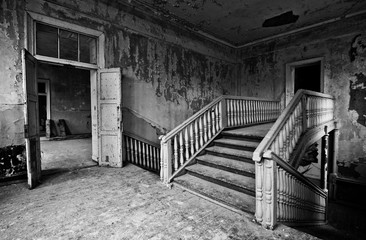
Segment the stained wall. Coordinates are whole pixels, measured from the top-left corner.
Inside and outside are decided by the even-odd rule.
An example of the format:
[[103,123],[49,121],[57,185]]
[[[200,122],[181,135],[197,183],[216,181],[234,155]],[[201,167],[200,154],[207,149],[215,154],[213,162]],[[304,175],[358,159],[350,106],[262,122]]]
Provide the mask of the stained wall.
[[[0,141],[0,147],[16,144],[20,144],[24,142],[23,134],[24,116],[23,112],[24,102],[20,52],[24,45],[24,10],[48,16],[64,21],[103,32],[105,36],[105,68],[120,67],[123,72],[122,84],[123,88],[123,107],[129,114],[124,115],[124,129],[132,131],[139,135],[148,132],[147,139],[158,142],[158,135],[165,132],[176,126],[213,99],[223,94],[236,94],[238,67],[235,50],[213,42],[147,14],[143,14],[138,10],[120,2],[114,1],[89,0],[83,1],[61,0],[38,0],[22,1],[2,0],[0,14],[0,49],[1,53],[0,64],[1,81],[0,96],[0,128],[1,132]],[[140,127],[132,127],[129,123],[141,123]]]
[[335,22],[313,29],[300,32],[289,36],[277,38],[273,40],[250,46],[241,49],[241,95],[264,96],[271,93],[273,98],[283,101],[285,88],[285,67],[287,63],[318,57],[324,57],[324,92],[333,95],[336,101],[336,107],[335,114],[341,124],[340,135],[338,164],[340,176],[366,180],[366,71],[366,29],[365,14]]

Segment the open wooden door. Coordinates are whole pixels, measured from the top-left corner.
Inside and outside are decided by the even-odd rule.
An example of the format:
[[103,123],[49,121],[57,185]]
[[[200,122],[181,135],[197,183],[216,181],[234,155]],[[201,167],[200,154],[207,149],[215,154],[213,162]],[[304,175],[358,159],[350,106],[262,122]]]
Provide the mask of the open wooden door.
[[41,176],[41,169],[40,146],[39,130],[38,99],[37,72],[37,61],[27,50],[23,49],[22,52],[23,76],[23,80],[25,96],[25,107],[24,111],[25,117],[25,126],[24,131],[26,143],[27,165],[28,187],[32,189],[40,182]]
[[121,106],[122,100],[121,77],[121,70],[118,68],[113,68],[111,69],[102,69],[98,70],[97,87],[98,85],[98,113],[99,117],[98,126],[98,137],[99,142],[98,146],[99,152],[99,165],[103,166],[122,167],[122,113]]

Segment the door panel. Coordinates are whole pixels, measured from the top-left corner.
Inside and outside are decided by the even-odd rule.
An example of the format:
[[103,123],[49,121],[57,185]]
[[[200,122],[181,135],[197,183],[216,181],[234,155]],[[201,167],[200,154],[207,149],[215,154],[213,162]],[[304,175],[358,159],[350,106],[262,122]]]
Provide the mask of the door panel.
[[99,164],[115,167],[122,167],[122,133],[121,122],[122,118],[121,105],[122,94],[121,87],[121,72],[119,68],[115,68],[111,69],[104,69],[98,70],[98,104],[99,122],[98,126],[99,148]]
[[23,79],[25,95],[25,107],[24,111],[25,115],[25,137],[26,143],[27,165],[28,186],[31,189],[37,186],[41,179],[41,170],[40,147],[38,110],[37,71],[37,61],[30,53],[23,49],[22,52],[23,75]]

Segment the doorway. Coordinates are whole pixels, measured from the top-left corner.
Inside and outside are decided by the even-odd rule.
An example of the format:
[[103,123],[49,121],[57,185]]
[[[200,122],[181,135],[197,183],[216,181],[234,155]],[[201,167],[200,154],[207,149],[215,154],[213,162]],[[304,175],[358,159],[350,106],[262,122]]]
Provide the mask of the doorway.
[[98,164],[92,160],[92,135],[91,112],[91,95],[90,70],[81,69],[70,66],[57,65],[46,63],[39,63],[37,76],[38,80],[38,95],[39,117],[41,159],[42,170],[69,169],[93,166]]
[[323,92],[324,84],[323,58],[312,58],[314,59],[309,59],[290,63],[286,64],[286,105],[288,104],[296,92],[300,89],[304,89],[319,92]]

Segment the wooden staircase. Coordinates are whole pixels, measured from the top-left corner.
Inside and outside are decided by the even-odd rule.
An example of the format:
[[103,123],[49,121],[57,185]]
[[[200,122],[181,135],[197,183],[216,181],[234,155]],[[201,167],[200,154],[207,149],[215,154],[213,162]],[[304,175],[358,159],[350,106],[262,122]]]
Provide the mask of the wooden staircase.
[[255,165],[252,159],[254,151],[273,124],[274,123],[267,123],[265,124],[260,124],[247,127],[222,131],[209,146],[204,149],[193,161],[194,164],[186,167],[185,174],[178,177],[173,180],[175,184],[197,195],[235,211],[243,211],[253,213],[255,212]]

